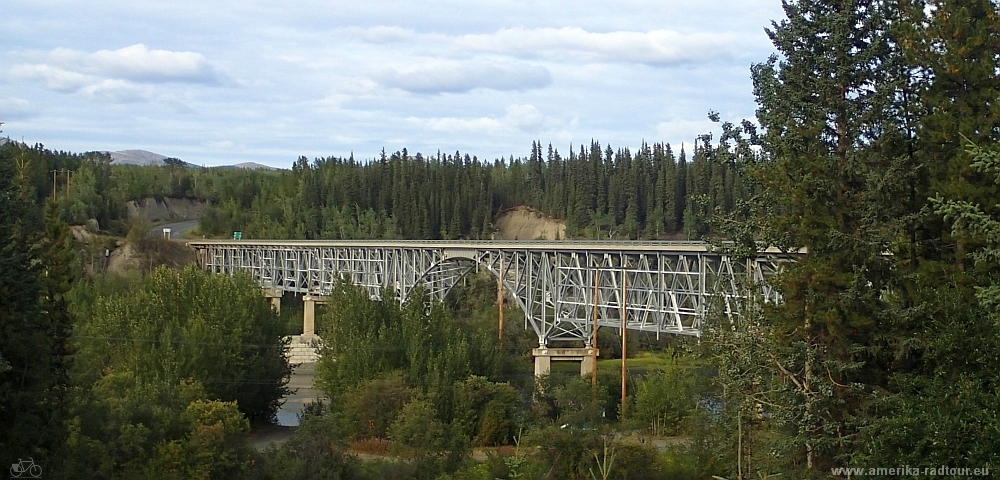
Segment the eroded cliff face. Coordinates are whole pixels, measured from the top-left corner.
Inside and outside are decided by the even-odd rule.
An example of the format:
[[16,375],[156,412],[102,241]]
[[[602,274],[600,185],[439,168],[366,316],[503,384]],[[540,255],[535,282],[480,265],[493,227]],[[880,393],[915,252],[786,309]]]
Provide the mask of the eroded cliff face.
[[533,240],[537,239],[550,240],[557,240],[566,238],[565,232],[566,228],[565,221],[546,215],[542,212],[527,206],[521,205],[501,212],[494,223],[497,229],[494,238],[498,240]]
[[138,201],[130,201],[125,204],[130,218],[139,218],[151,223],[167,220],[182,219],[194,219],[200,217],[206,205],[205,201],[182,198],[165,198],[161,199],[148,198]]

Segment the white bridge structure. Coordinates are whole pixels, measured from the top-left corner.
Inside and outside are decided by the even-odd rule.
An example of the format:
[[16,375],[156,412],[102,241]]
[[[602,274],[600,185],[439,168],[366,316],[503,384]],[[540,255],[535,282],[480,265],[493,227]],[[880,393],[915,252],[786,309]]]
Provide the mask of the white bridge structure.
[[[468,272],[485,270],[497,278],[499,289],[523,311],[525,326],[537,335],[536,363],[539,356],[583,360],[588,371],[586,355],[596,356],[595,328],[606,327],[657,333],[700,336],[705,318],[714,312],[739,316],[741,302],[751,295],[760,295],[766,303],[780,301],[779,295],[764,280],[793,258],[778,251],[766,251],[750,261],[738,262],[704,242],[648,241],[407,241],[385,240],[340,241],[312,240],[198,240],[187,242],[196,251],[199,264],[208,271],[221,274],[248,272],[279,307],[283,292],[302,294],[305,302],[304,335],[314,334],[314,304],[323,302],[341,278],[367,289],[374,299],[389,289],[402,301],[419,285],[433,298],[441,301]],[[549,348],[552,341],[582,341],[586,353],[577,348]]]

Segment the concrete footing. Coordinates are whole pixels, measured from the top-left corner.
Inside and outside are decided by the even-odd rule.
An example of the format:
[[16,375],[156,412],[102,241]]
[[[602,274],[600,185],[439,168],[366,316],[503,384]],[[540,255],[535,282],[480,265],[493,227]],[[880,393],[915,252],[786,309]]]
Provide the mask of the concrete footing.
[[318,347],[319,337],[315,335],[294,335],[289,337],[289,348],[287,358],[289,364],[308,364],[315,363],[318,359]]
[[543,347],[534,349],[532,353],[534,357],[536,377],[547,375],[551,372],[551,361],[581,361],[581,375],[588,375],[592,373],[596,367],[595,362],[595,357],[599,354],[599,350],[591,347],[577,348],[552,348]]

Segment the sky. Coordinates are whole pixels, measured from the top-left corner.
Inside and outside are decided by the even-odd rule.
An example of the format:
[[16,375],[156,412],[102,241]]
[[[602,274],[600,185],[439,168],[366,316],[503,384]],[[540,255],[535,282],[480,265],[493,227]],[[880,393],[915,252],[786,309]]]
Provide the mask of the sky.
[[411,154],[461,151],[485,160],[529,155],[533,139],[564,152],[594,140],[617,149],[658,142],[690,145],[697,135],[719,130],[706,116],[711,109],[730,122],[753,118],[755,107],[749,68],[774,53],[764,29],[782,16],[780,0],[625,0],[610,2],[491,0],[467,1],[266,1],[241,0],[103,1],[3,1],[0,23],[0,113],[2,135],[52,149],[79,152],[143,149],[207,166],[252,162],[288,169],[298,157],[349,156],[366,160],[406,148]]

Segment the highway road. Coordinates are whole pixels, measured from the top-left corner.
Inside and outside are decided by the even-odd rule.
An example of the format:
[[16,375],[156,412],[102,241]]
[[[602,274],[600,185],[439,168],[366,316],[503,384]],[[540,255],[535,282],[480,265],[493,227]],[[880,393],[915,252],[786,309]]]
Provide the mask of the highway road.
[[192,219],[156,225],[156,226],[150,228],[149,233],[151,236],[160,237],[162,236],[162,230],[165,228],[171,228],[171,240],[178,240],[185,239],[187,238],[186,234],[198,226],[200,221],[199,219]]

